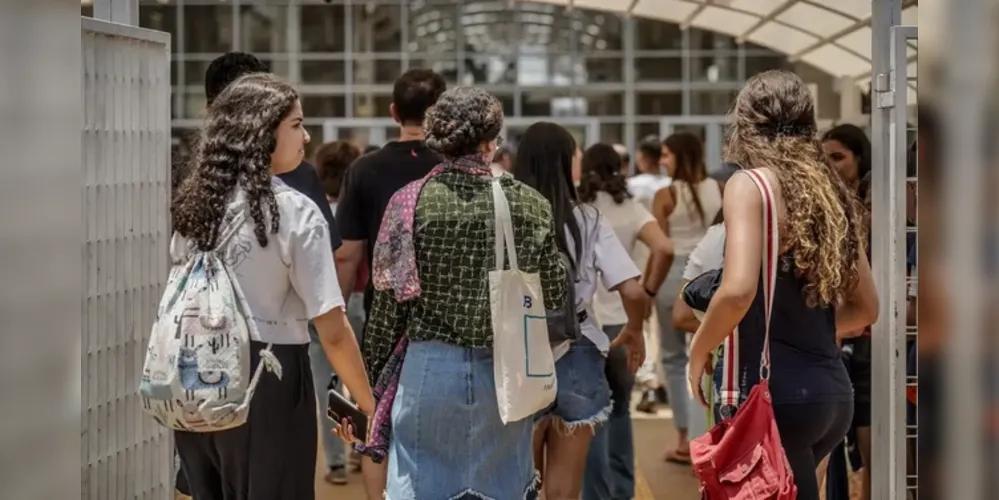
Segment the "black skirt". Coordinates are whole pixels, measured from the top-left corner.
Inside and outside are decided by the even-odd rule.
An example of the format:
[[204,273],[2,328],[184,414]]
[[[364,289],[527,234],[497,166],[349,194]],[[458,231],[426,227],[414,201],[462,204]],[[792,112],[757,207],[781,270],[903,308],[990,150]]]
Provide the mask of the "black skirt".
[[[314,479],[318,448],[315,393],[307,345],[275,345],[271,348],[282,366],[282,379],[267,371],[262,374],[251,403],[247,423],[237,428],[219,432],[207,433],[175,432],[176,448],[181,461],[181,471],[178,484],[184,479],[194,500],[299,500],[316,496]],[[259,363],[259,353],[267,344],[251,342],[251,365],[254,371]]]

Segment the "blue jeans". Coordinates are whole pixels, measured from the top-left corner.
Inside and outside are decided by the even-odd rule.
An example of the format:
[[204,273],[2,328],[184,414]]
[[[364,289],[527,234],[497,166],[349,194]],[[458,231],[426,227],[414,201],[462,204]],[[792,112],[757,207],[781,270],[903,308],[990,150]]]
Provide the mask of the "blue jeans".
[[[610,388],[612,408],[608,421],[597,428],[588,452],[583,482],[583,500],[629,500],[634,497],[634,452],[632,424],[630,414],[630,396],[636,378],[627,367],[627,351],[622,347],[616,347],[609,352],[606,360],[605,375]],[[618,336],[624,325],[604,325],[604,331],[612,341]]]
[[411,341],[400,373],[398,389],[391,412],[392,432],[389,450],[386,498],[393,500],[435,500],[442,499],[505,500],[537,497],[537,476],[534,470],[532,453],[533,419],[529,418],[503,425],[499,415],[491,350],[466,348],[437,341]]
[[680,290],[682,282],[682,274],[686,266],[688,255],[677,255],[666,279],[656,295],[656,309],[660,330],[660,352],[670,406],[673,412],[674,425],[678,431],[687,431],[689,427],[690,409],[692,402],[687,386],[686,371],[688,360],[686,332],[674,328],[672,318],[674,302]]
[[603,373],[606,365],[606,359],[596,345],[585,336],[571,343],[569,351],[556,362],[557,394],[555,404],[547,411],[547,415],[561,420],[567,429],[583,425],[594,427],[606,421],[611,409],[610,389]]
[[[311,340],[309,348],[309,353],[316,396],[319,403],[322,434],[323,452],[327,468],[343,467],[345,463],[345,444],[333,434],[334,423],[326,415],[326,408],[328,400],[328,388],[335,375],[326,357],[313,324],[309,322],[309,331]],[[356,336],[360,337],[364,324],[363,295],[356,293],[351,296],[347,310],[348,320]],[[343,384],[336,380],[335,389],[341,392]]]

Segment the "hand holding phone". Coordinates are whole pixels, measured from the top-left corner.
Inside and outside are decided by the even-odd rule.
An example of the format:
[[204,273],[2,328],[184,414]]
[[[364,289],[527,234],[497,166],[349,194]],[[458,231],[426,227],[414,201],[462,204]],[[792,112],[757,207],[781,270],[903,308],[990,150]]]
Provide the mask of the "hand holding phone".
[[328,396],[327,417],[334,421],[338,425],[334,432],[347,442],[352,442],[357,441],[362,442],[366,442],[369,417],[339,393],[338,391],[331,389]]

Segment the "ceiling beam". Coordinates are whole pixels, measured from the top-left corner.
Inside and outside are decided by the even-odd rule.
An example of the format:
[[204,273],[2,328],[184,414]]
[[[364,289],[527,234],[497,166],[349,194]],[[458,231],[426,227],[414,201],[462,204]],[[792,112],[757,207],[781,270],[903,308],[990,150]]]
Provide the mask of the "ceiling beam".
[[778,16],[790,8],[797,0],[785,0],[783,4],[774,9],[765,16],[761,17],[756,23],[736,39],[738,44],[744,44],[749,36],[765,24],[774,20]]

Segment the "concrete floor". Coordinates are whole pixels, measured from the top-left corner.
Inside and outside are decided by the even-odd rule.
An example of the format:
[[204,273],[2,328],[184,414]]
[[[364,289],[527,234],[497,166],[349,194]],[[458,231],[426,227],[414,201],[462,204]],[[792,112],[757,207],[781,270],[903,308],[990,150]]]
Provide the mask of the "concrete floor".
[[[694,500],[698,498],[697,482],[688,467],[666,463],[662,458],[668,443],[672,443],[674,436],[670,412],[665,410],[654,416],[639,415],[634,420],[636,455],[636,500]],[[366,500],[360,475],[352,474],[349,479],[349,484],[344,486],[333,486],[323,480],[324,471],[316,470],[316,500]],[[178,496],[177,499],[185,499],[189,497]]]

